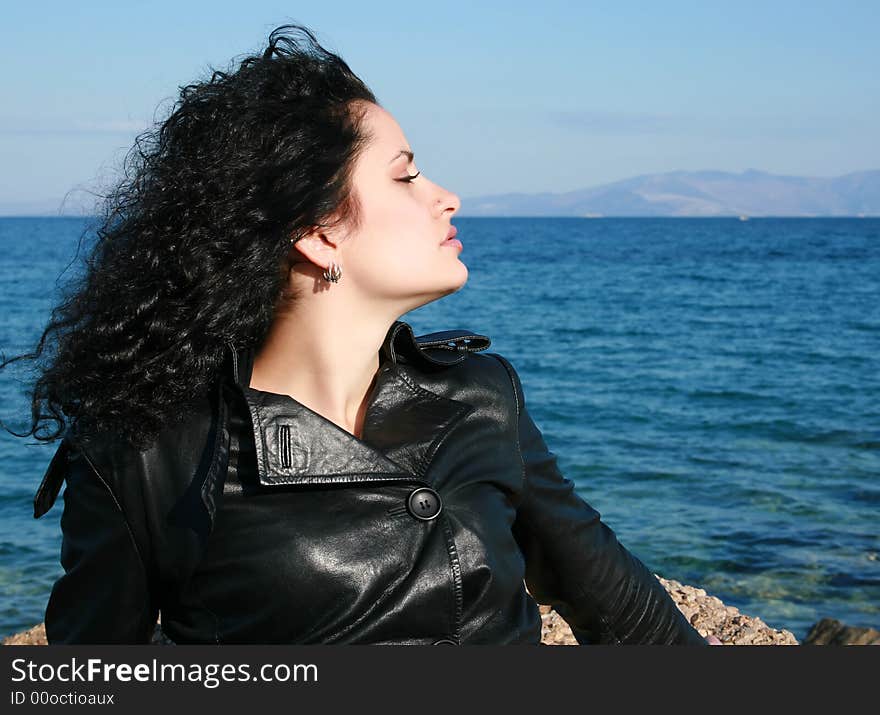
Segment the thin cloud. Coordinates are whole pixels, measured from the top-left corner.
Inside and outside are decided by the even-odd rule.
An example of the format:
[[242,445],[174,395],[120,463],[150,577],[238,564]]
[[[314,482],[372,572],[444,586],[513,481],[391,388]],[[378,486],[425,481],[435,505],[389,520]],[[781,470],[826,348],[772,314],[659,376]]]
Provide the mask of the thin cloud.
[[132,135],[148,129],[151,125],[143,120],[127,119],[93,120],[74,120],[67,122],[53,118],[34,117],[30,118],[0,117],[0,135],[114,135],[121,134]]

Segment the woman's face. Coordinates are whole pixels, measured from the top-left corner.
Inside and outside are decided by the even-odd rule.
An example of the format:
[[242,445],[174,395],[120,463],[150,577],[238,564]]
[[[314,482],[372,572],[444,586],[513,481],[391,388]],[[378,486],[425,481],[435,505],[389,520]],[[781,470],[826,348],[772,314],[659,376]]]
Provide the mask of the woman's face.
[[[453,244],[441,245],[449,232],[452,217],[461,205],[457,195],[432,182],[404,152],[413,150],[399,125],[389,113],[377,105],[369,103],[364,118],[364,129],[373,136],[358,158],[353,169],[353,189],[361,209],[361,226],[339,243],[337,259],[344,272],[339,284],[347,283],[348,289],[358,292],[357,299],[371,299],[391,305],[394,313],[401,314],[460,289],[468,279],[468,269],[459,259],[460,248]],[[405,179],[418,174],[411,182]]]

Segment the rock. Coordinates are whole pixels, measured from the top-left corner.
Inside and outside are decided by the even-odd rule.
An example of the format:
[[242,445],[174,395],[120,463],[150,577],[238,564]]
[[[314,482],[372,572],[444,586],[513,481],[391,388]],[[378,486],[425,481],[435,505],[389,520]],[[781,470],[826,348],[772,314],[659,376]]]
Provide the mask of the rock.
[[848,626],[835,619],[823,618],[811,627],[802,645],[880,645],[880,631],[869,627],[856,627]]
[[[687,619],[703,637],[714,634],[725,645],[800,645],[791,631],[773,629],[759,618],[742,614],[735,607],[727,606],[718,598],[710,595],[703,589],[681,584],[675,580],[665,579],[655,574]],[[553,645],[578,645],[568,625],[550,606],[540,606],[543,623],[542,642]]]
[[46,645],[46,637],[44,625],[45,624],[41,623],[34,626],[29,629],[4,638],[1,645]]

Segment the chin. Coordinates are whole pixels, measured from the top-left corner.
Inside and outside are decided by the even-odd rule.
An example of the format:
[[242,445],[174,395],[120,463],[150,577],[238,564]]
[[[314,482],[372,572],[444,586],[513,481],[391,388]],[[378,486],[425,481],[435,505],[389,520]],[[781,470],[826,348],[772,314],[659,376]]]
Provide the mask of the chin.
[[437,271],[434,275],[431,287],[423,283],[421,290],[416,291],[423,297],[430,296],[429,302],[456,292],[460,290],[466,283],[469,275],[467,267],[458,260],[454,267],[448,267]]
[[464,270],[461,272],[461,276],[458,280],[454,281],[450,284],[449,289],[446,291],[446,295],[448,295],[464,288],[464,284],[467,283],[468,275],[467,267],[465,266]]
[[457,280],[454,280],[452,284],[452,291],[456,291],[462,288],[467,282],[469,275],[467,267],[464,263],[458,261],[459,271]]
[[453,281],[449,281],[435,293],[435,299],[453,294],[459,291],[466,284],[468,275],[466,269],[464,270],[461,279]]

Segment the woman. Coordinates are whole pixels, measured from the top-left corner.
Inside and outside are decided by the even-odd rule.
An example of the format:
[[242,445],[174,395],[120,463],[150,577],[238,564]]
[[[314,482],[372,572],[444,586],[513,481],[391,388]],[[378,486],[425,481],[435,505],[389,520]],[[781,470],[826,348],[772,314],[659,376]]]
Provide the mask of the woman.
[[49,643],[147,642],[161,610],[162,630],[176,643],[538,644],[542,633],[538,603],[552,603],[582,643],[706,644],[647,568],[624,548],[563,475],[528,412],[520,380],[509,360],[487,350],[489,338],[466,330],[447,330],[417,338],[399,315],[461,289],[468,276],[451,221],[460,199],[422,175],[400,126],[338,56],[323,49],[306,28],[284,25],[273,32],[263,55],[246,58],[236,70],[187,87],[128,181],[109,199],[87,275],[46,329],[60,334],[58,355],[36,384],[33,433],[43,400],[63,427],[62,412],[72,421],[35,497],[36,518],[50,508],[65,480],[61,560],[66,572],[53,586],[45,617]]

